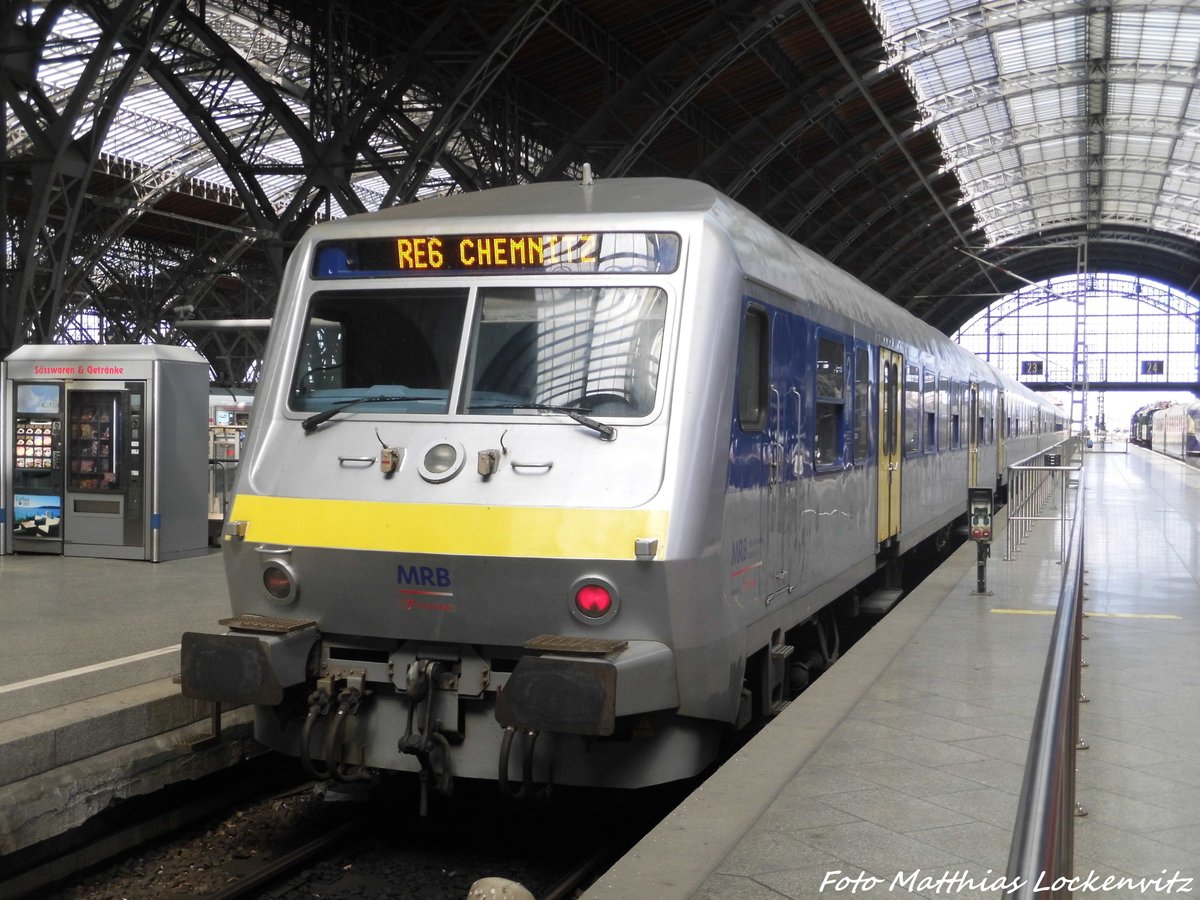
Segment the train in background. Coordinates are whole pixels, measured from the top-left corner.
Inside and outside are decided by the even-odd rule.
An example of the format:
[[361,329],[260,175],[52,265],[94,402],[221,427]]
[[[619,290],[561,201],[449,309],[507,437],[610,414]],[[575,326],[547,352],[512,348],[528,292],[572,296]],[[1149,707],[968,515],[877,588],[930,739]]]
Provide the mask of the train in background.
[[1140,447],[1152,448],[1153,438],[1153,419],[1156,412],[1166,408],[1171,405],[1169,401],[1157,401],[1138,408],[1132,415],[1130,425],[1130,442]]
[[705,184],[675,179],[585,180],[525,185],[441,198],[315,226],[290,256],[223,543],[233,615],[226,634],[184,634],[181,689],[189,696],[257,707],[256,737],[326,779],[363,782],[390,771],[420,772],[422,785],[448,792],[455,778],[489,779],[518,796],[545,784],[638,788],[696,775],[716,757],[724,736],[783,709],[811,675],[838,656],[832,606],[889,584],[905,552],[946,534],[966,513],[968,487],[1004,488],[1006,466],[1065,439],[1063,412]]
[[1152,415],[1150,448],[1171,457],[1196,464],[1200,462],[1200,402],[1170,404],[1154,411]]

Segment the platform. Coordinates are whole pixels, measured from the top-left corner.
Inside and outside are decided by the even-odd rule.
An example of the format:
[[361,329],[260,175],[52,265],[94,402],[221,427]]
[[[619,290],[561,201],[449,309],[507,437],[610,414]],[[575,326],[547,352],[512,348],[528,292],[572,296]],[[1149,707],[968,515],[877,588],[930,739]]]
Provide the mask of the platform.
[[196,753],[188,742],[212,732],[211,704],[185,699],[173,679],[179,670],[179,643],[183,630],[223,631],[217,620],[228,613],[228,597],[220,551],[164,563],[40,555],[0,556],[0,779],[0,857],[78,826],[115,800],[145,794],[182,779],[193,779],[230,766],[254,751],[248,709],[225,713],[222,744]]
[[[1005,872],[1031,727],[1061,575],[1056,526],[1039,524],[1013,562],[1003,562],[1004,533],[988,568],[989,597],[976,594],[975,548],[966,544],[763,731],[583,895],[589,900],[638,897],[755,900],[828,896],[1000,897],[992,883]],[[1200,690],[1200,470],[1139,448],[1124,454],[1089,453],[1080,481],[1086,493],[1086,641],[1080,733],[1089,746],[1078,757],[1077,800],[1089,814],[1076,820],[1075,874],[1087,879],[1075,894],[1122,898],[1200,894]]]

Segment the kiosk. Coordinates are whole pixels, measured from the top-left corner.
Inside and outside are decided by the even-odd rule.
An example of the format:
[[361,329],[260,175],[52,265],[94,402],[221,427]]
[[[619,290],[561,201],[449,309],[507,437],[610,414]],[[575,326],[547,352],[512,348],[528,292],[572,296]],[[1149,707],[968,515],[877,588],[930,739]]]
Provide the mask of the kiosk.
[[12,445],[9,438],[9,429],[11,425],[7,399],[6,376],[7,367],[5,361],[0,361],[0,450],[3,450],[3,455],[0,459],[0,555],[8,553],[9,538],[11,529],[9,508],[11,504],[9,487],[11,455],[6,450]]
[[7,551],[163,561],[207,552],[207,442],[208,364],[199,354],[185,348],[157,345],[25,345],[8,356],[5,380],[5,468],[10,472],[5,492]]

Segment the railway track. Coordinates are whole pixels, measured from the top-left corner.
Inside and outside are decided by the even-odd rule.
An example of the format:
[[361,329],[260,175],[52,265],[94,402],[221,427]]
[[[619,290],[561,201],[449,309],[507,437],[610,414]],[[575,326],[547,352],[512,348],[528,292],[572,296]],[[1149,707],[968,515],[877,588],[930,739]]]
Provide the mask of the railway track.
[[289,874],[322,857],[351,837],[356,832],[364,827],[365,823],[360,817],[347,821],[279,858],[265,863],[255,872],[244,875],[227,887],[213,894],[205,895],[211,900],[235,900],[239,898],[255,896],[259,890],[282,879]]
[[223,811],[276,795],[283,796],[301,790],[305,781],[297,770],[264,756],[247,761],[233,771],[169,788],[150,796],[131,799],[104,811],[70,833],[0,858],[0,900],[45,896],[90,869],[101,867],[142,847],[221,815]]
[[270,897],[279,900],[319,897],[412,898],[418,891],[423,900],[465,900],[474,882],[489,875],[523,884],[539,900],[563,900],[594,880],[685,796],[685,785],[640,795],[635,813],[617,795],[562,790],[552,802],[515,803],[501,799],[492,784],[463,783],[454,798],[435,805],[426,818],[418,816],[415,789],[402,779],[364,791],[350,799],[307,784],[256,792],[207,784],[189,804],[173,795],[146,801],[136,815],[130,810],[121,827],[101,827],[94,840],[47,850],[40,861],[0,882],[0,899],[79,900],[119,897],[129,900],[193,897],[219,898]]

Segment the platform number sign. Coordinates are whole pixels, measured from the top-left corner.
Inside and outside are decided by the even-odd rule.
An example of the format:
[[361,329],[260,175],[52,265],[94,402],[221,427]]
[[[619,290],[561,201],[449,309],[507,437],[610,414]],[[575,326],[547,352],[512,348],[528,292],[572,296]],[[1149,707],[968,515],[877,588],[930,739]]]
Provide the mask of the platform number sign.
[[1141,375],[1160,375],[1164,374],[1164,362],[1161,360],[1143,360],[1141,363]]
[[1039,376],[1044,374],[1044,362],[1039,360],[1027,360],[1021,362],[1021,373],[1024,377],[1026,375]]

